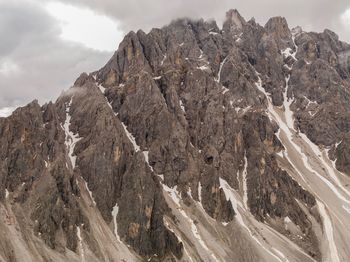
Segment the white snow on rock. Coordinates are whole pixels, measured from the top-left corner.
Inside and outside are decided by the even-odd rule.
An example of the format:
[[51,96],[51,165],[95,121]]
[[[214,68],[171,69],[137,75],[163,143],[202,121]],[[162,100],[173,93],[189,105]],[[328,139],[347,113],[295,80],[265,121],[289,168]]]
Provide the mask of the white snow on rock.
[[244,167],[242,179],[243,195],[243,202],[245,209],[249,210],[248,209],[248,201],[247,184],[247,171],[248,163],[247,158],[245,153],[244,155]]
[[162,76],[158,76],[153,78],[154,80],[158,80],[162,78]]
[[166,55],[163,55],[163,58],[160,64],[162,66],[164,63],[167,57]]
[[140,151],[140,147],[137,145],[135,137],[129,132],[126,125],[122,122],[121,122],[125,132],[128,138],[132,144],[134,148],[135,152],[136,152]]
[[220,81],[222,68],[224,64],[225,64],[228,57],[226,56],[224,60],[220,63],[220,65],[217,77],[216,76],[215,81],[219,83]]
[[203,65],[196,68],[199,69],[203,71],[206,71],[210,69],[207,65]]
[[291,219],[287,216],[284,218],[284,223],[292,223]]
[[211,251],[208,247],[205,242],[202,238],[198,230],[198,228],[195,224],[193,220],[189,217],[183,209],[180,204],[181,199],[177,191],[177,185],[172,188],[171,188],[164,184],[162,184],[163,186],[163,190],[168,193],[168,194],[172,200],[178,207],[178,209],[180,213],[186,220],[190,225],[193,236],[197,239],[199,244],[201,245],[203,249],[207,251],[215,261],[219,261],[216,257]]
[[253,240],[269,254],[276,259],[281,262],[283,262],[282,260],[266,247],[264,246],[256,236],[249,228],[245,223],[243,219],[242,213],[245,209],[242,203],[242,202],[239,201],[235,195],[235,191],[224,179],[220,178],[219,177],[220,188],[222,188],[224,192],[226,199],[231,201],[232,207],[235,211],[236,213],[236,217],[235,217],[237,221],[248,233]]
[[242,217],[241,212],[238,208],[239,207],[242,209],[244,209],[243,205],[240,201],[236,199],[236,197],[234,193],[234,189],[230,188],[232,187],[224,180],[225,179],[219,178],[220,188],[223,189],[226,199],[231,201],[232,207],[236,213],[236,218],[238,223],[244,228],[248,231],[250,232],[249,228],[248,228],[244,222]]
[[114,228],[114,233],[116,237],[119,242],[121,241],[117,231],[117,217],[119,210],[118,204],[116,202],[116,204],[113,208],[112,213]]
[[288,47],[288,48],[285,49],[281,51],[282,55],[286,58],[293,55],[293,53],[294,53],[292,49]]
[[191,227],[192,232],[195,237],[199,242],[205,250],[209,251],[209,249],[205,243],[202,239],[199,233],[198,234],[198,230],[196,226],[193,222],[192,220]]
[[229,91],[229,89],[223,86],[222,87],[222,91],[223,89],[222,94],[224,94]]
[[172,188],[168,187],[167,185],[163,184],[163,188],[165,192],[166,191],[174,202],[179,206],[180,206],[180,198],[177,192],[177,186],[175,186]]
[[179,99],[179,101],[180,107],[183,112],[187,112],[185,110],[185,107],[181,99]]
[[200,49],[200,56],[198,58],[201,60],[203,57],[203,51],[204,50]]
[[334,240],[332,223],[329,217],[324,204],[318,200],[317,201],[318,209],[323,221],[324,229],[329,247],[328,261],[337,262],[341,261],[339,259],[338,252],[336,246],[336,244]]
[[289,260],[287,258],[281,251],[274,247],[272,247],[272,250],[281,258],[283,258],[281,259],[285,262],[289,262]]
[[77,236],[79,243],[79,252],[81,257],[81,261],[85,261],[85,255],[83,245],[81,234],[80,228],[81,227],[77,226]]
[[202,191],[202,187],[200,181],[198,184],[198,198],[200,203],[202,203],[202,196],[201,198]]
[[[99,84],[96,82],[95,84],[98,86],[102,94],[104,95],[105,91],[105,88],[100,84]],[[107,104],[112,110],[115,116],[116,115],[117,115],[114,111],[112,106],[110,102],[108,100],[106,96],[105,99],[107,103]],[[124,86],[124,84],[120,84],[119,86]]]
[[179,242],[182,242],[183,244],[184,250],[186,255],[189,260],[189,261],[193,262],[193,261],[187,250],[186,246],[185,248],[185,243],[182,238],[175,233],[175,232],[170,226],[166,219],[163,218],[163,221],[166,228],[173,233],[174,233]]
[[90,197],[94,205],[96,205],[96,203],[93,197],[92,193],[88,187],[88,184],[87,183],[83,178],[85,186],[87,191],[88,191]]
[[348,206],[342,205],[342,207],[346,212],[350,214],[350,208]]
[[67,105],[66,103],[66,118],[65,122],[63,126],[63,131],[64,129],[66,137],[65,142],[65,144],[68,149],[68,155],[71,161],[71,163],[74,170],[76,163],[76,156],[72,154],[74,154],[74,149],[76,145],[82,138],[80,138],[78,133],[76,134],[70,131],[71,120],[70,109],[72,102],[73,98],[72,97],[70,101]]
[[285,86],[285,91],[283,94],[283,98],[284,98],[283,102],[285,115],[286,121],[288,127],[294,130],[294,126],[293,113],[290,109],[290,105],[294,102],[287,97],[287,93],[289,86],[290,75],[289,75],[285,78],[286,88]]
[[243,115],[251,109],[251,106],[250,105],[248,106],[247,107],[242,109],[243,110],[242,115]]
[[[294,130],[293,112],[290,109],[290,105],[291,105],[293,101],[289,99],[287,95],[289,86],[289,82],[291,75],[289,74],[285,79],[285,90],[283,94],[283,98],[284,98],[283,102],[286,122],[288,127]],[[286,49],[282,51],[283,56],[285,57],[292,56],[294,60],[293,64],[289,68],[291,70],[294,64],[297,60],[296,55],[298,50],[298,46],[295,43],[295,38],[296,32],[292,32],[292,40],[294,45],[295,51],[294,51],[290,48],[286,48]],[[288,67],[288,65],[284,65],[286,66]]]
[[6,188],[5,190],[5,198],[7,199],[9,196],[9,192]]
[[[313,170],[313,169],[308,162],[308,157],[298,144],[293,141],[293,135],[292,131],[294,131],[293,126],[289,126],[282,120],[272,104],[271,100],[268,94],[262,86],[260,76],[259,81],[255,84],[259,90],[264,93],[267,98],[268,102],[268,113],[273,120],[279,125],[280,129],[284,131],[288,139],[288,141],[301,157],[301,159],[305,167],[312,173],[319,177],[321,181],[323,181],[334,193],[339,199],[349,204],[350,204],[350,201],[343,197],[343,196],[331,182],[317,172]],[[303,176],[303,172],[298,169],[294,164],[293,166],[304,182],[307,183]],[[284,153],[285,156],[288,156],[288,148]],[[280,138],[278,132],[277,136]]]
[[154,171],[153,167],[149,164],[149,151],[143,151],[143,156],[144,154],[145,161],[148,165],[152,172],[154,172]]
[[99,84],[96,86],[98,86],[100,90],[104,95],[105,91],[105,88],[101,85],[103,84]]
[[[124,129],[125,132],[129,140],[132,144],[134,148],[135,152],[136,152],[140,151],[140,147],[137,145],[135,137],[129,132],[126,125],[120,120]],[[119,115],[118,114],[114,112],[113,108],[111,104],[108,100],[109,99],[105,98],[109,107],[111,108],[115,116]]]
[[300,132],[300,136],[303,140],[310,148],[315,155],[316,157],[317,155],[318,159],[323,167],[324,167],[327,173],[333,181],[338,188],[340,188],[350,199],[350,193],[342,184],[337,176],[335,172],[335,168],[331,165],[328,164],[323,153],[321,151],[318,146],[313,143],[305,134],[301,133]]

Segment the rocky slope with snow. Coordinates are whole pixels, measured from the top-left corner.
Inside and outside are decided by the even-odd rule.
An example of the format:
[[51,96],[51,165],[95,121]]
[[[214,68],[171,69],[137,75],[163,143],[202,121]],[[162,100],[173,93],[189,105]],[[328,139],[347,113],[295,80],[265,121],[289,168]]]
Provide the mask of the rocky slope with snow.
[[247,21],[235,10],[229,10],[222,30],[212,21],[180,19],[160,29],[153,29],[147,34],[142,31],[128,33],[108,63],[98,71],[81,75],[70,89],[62,93],[56,102],[40,106],[36,100],[5,118],[0,118],[0,261],[281,261],[347,261],[349,256],[350,228],[350,80],[349,45],[339,40],[336,34],[328,30],[321,33],[308,33],[299,28],[289,29],[286,19],[279,17],[271,18],[263,27],[252,19]]

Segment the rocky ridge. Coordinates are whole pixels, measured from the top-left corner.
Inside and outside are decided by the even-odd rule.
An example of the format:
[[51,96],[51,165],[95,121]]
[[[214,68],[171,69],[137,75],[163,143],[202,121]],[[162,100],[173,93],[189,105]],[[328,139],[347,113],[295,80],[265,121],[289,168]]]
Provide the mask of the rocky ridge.
[[322,33],[308,33],[299,28],[290,30],[286,20],[280,17],[271,18],[264,27],[251,20],[247,21],[235,10],[229,10],[222,30],[212,21],[180,19],[160,29],[153,29],[147,34],[142,31],[129,32],[109,62],[101,69],[90,74],[83,73],[70,89],[64,92],[55,102],[40,106],[37,101],[16,110],[9,118],[0,118],[0,195],[2,220],[0,230],[5,237],[0,239],[0,261],[20,261],[24,256],[33,261],[71,260],[102,261],[136,261],[144,259],[155,261],[230,261],[233,256],[239,261],[345,261],[349,253],[339,242],[347,243],[350,227],[346,222],[350,209],[349,176],[350,138],[349,133],[350,69],[347,55],[350,45],[340,41],[335,33],[326,30]]

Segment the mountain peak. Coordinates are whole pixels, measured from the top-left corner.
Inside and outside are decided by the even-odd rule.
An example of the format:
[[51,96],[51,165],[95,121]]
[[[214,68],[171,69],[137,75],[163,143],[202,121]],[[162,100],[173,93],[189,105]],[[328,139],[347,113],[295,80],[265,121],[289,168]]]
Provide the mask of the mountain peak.
[[147,33],[140,31],[128,33],[104,68],[90,74],[82,73],[71,88],[54,102],[43,106],[35,103],[21,109],[10,118],[0,118],[0,201],[4,216],[1,221],[0,256],[6,261],[19,260],[31,256],[33,261],[49,260],[58,261],[226,261],[302,261],[337,261],[349,257],[350,229],[349,217],[350,194],[347,186],[350,182],[350,86],[349,45],[339,41],[330,30],[319,34],[289,28],[285,18],[273,17],[263,27],[253,20],[247,22],[235,9],[228,11],[222,30],[212,21],[181,19]]
[[234,31],[241,30],[246,22],[245,20],[236,9],[230,9],[226,14],[226,19],[223,26],[223,30],[226,31]]

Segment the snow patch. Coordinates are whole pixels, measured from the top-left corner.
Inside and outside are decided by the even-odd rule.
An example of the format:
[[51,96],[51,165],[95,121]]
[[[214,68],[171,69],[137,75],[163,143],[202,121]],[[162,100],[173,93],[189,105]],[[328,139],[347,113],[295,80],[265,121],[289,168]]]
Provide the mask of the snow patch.
[[290,129],[294,130],[294,126],[293,113],[290,109],[290,105],[291,105],[293,101],[289,100],[288,96],[287,98],[287,93],[289,86],[290,75],[289,75],[285,78],[286,88],[285,86],[285,91],[283,94],[283,99],[284,97],[283,103],[284,107],[285,117],[287,125]]
[[290,56],[293,56],[294,53],[293,50],[289,47],[281,51],[282,55],[286,58]]
[[102,84],[98,84],[98,87],[102,93],[103,95],[105,92],[106,88],[103,87]]
[[136,152],[140,151],[140,147],[137,145],[135,137],[129,132],[126,125],[122,122],[121,122],[125,132],[129,140],[132,144],[134,148],[135,152]]
[[224,95],[227,91],[228,93],[229,89],[223,86],[222,87],[222,91],[223,89],[222,94]]
[[209,252],[211,256],[214,260],[215,261],[219,261],[217,257],[212,252],[208,247],[201,237],[201,235],[199,234],[197,226],[195,225],[193,221],[191,221],[191,230],[194,236],[198,241],[203,248],[204,249]]
[[203,65],[196,68],[199,69],[203,71],[206,71],[210,69],[207,65]]
[[201,60],[203,57],[203,51],[204,50],[200,49],[200,56],[198,58]]
[[269,254],[275,258],[279,261],[283,262],[282,260],[262,244],[252,231],[251,231],[245,223],[242,216],[241,212],[243,212],[240,210],[244,210],[243,204],[236,198],[234,189],[232,189],[230,185],[223,179],[219,177],[220,188],[222,188],[224,192],[226,199],[231,201],[232,206],[236,213],[236,219],[239,224],[248,232],[251,238]]
[[244,167],[242,179],[243,195],[243,203],[246,210],[248,210],[248,201],[247,184],[247,168],[248,164],[246,156],[246,152],[244,155]]
[[63,126],[63,131],[64,129],[66,137],[65,142],[65,144],[68,149],[68,155],[71,161],[71,163],[74,170],[76,163],[76,156],[73,155],[75,146],[82,138],[80,138],[78,133],[76,134],[70,131],[71,120],[70,109],[72,102],[73,98],[72,97],[70,101],[67,105],[66,103],[66,118],[65,122]]
[[222,68],[224,64],[225,64],[228,57],[227,55],[224,60],[220,63],[220,65],[217,77],[216,79],[215,77],[215,80],[218,84],[220,81]]
[[287,216],[284,218],[284,223],[292,223],[291,219]]
[[[338,187],[349,197],[350,197],[350,193],[342,184],[338,178],[335,172],[334,167],[329,165],[326,161],[324,156],[318,146],[313,143],[305,134],[301,133],[300,132],[300,136],[304,141],[311,149],[313,152],[318,158],[318,159],[327,172],[327,173],[332,179],[337,187]],[[345,202],[349,203],[349,201],[347,199]]]
[[323,221],[324,228],[324,232],[325,232],[329,247],[329,252],[328,259],[329,259],[333,262],[340,262],[339,258],[338,253],[334,239],[333,232],[333,228],[332,223],[330,217],[329,217],[324,204],[318,200],[317,201],[318,209]]
[[284,262],[289,262],[289,260],[287,258],[281,251],[274,247],[272,247],[272,249],[278,256],[282,258]]
[[166,55],[163,55],[163,58],[160,64],[162,66],[164,63],[167,57]]
[[5,197],[7,200],[9,196],[9,192],[6,188],[5,190]]
[[91,191],[89,190],[87,182],[83,179],[84,181],[85,186],[87,191],[88,191],[90,198],[92,201],[95,206],[96,204],[96,203],[94,199]]
[[342,207],[346,212],[350,214],[350,208],[344,205],[342,205]]
[[177,186],[175,186],[172,188],[168,187],[167,185],[163,184],[163,188],[165,192],[166,191],[174,202],[179,206],[180,206],[180,198],[177,192]]
[[248,107],[241,109],[244,111],[242,113],[243,115],[251,109],[251,106],[246,106]]
[[114,233],[116,237],[119,242],[121,241],[117,231],[117,217],[119,210],[118,204],[116,202],[116,204],[113,208],[112,213],[114,228]]
[[239,207],[243,209],[243,205],[240,201],[236,199],[234,192],[234,191],[231,187],[224,179],[220,178],[219,179],[219,183],[220,187],[224,192],[226,199],[231,201],[232,207],[236,213],[236,218],[238,223],[244,228],[248,231],[250,232],[249,228],[248,228],[244,222],[242,217],[241,212],[238,208]]
[[[136,152],[140,151],[140,147],[137,145],[135,137],[129,132],[126,125],[120,120],[121,123],[127,136],[129,140],[132,144],[134,148],[135,152]],[[115,113],[111,104],[106,97],[105,97],[107,104],[110,108],[115,116],[118,116],[118,113]],[[124,84],[120,84],[119,86],[124,86]],[[104,91],[102,90],[101,91],[104,95]]]
[[202,203],[202,195],[201,197],[202,191],[202,187],[200,181],[198,184],[198,198],[200,203]]
[[185,112],[185,107],[181,99],[179,99],[179,101],[180,107],[183,112]]
[[153,167],[149,164],[149,151],[143,151],[143,156],[144,154],[145,161],[148,165],[152,172],[154,172],[154,171]]
[[79,241],[79,248],[82,262],[83,261],[85,261],[85,255],[83,245],[81,234],[80,227],[77,226],[77,237]]

